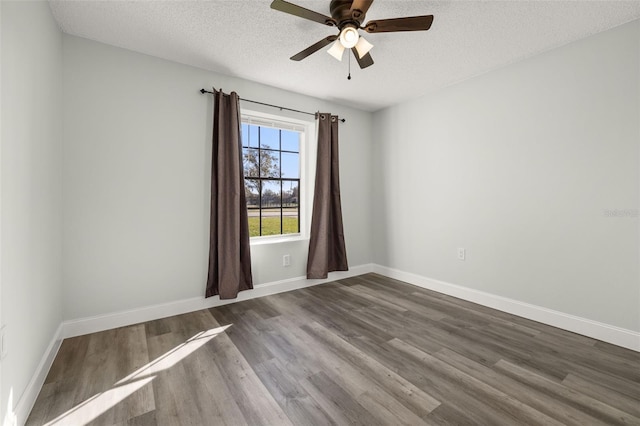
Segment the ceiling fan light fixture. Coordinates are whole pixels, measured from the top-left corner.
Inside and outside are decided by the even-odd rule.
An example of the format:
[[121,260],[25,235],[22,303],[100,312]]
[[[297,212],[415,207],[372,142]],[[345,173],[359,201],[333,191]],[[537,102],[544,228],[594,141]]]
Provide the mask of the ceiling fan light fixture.
[[363,37],[359,37],[359,39],[355,47],[359,57],[360,58],[362,59],[374,46],[370,43]]
[[343,60],[342,59],[345,48],[344,47],[341,43],[340,40],[336,40],[331,47],[327,52],[329,54],[339,61]]
[[286,0],[271,0],[271,8],[278,11],[339,29],[339,35],[329,35],[289,58],[294,61],[300,61],[330,44],[334,43],[327,52],[337,59],[341,61],[346,49],[352,50],[360,68],[363,69],[375,64],[369,52],[373,46],[358,35],[361,29],[369,33],[390,33],[410,31],[425,31],[430,29],[434,19],[433,15],[425,15],[365,21],[365,17],[374,0],[331,0],[329,6],[330,16],[303,7]]
[[341,30],[340,34],[339,39],[343,47],[347,49],[350,49],[356,46],[360,37],[357,30],[355,26],[351,25],[347,25]]

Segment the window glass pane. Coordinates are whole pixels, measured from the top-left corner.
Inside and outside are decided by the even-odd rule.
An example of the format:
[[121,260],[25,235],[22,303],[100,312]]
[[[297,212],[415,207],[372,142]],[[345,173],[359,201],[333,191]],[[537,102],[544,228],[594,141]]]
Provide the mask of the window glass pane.
[[280,141],[279,143],[280,132],[278,129],[267,127],[260,127],[260,148],[268,149],[272,149],[279,150],[280,148]]
[[245,195],[248,209],[255,209],[259,208],[260,181],[255,179],[245,179],[244,184],[245,182]]
[[241,128],[241,132],[242,146],[245,147],[249,147],[249,137],[248,133],[249,133],[248,127],[249,127],[247,123],[242,123]]
[[280,177],[280,160],[278,151],[274,151],[262,149],[260,151],[260,177],[272,177],[276,178]]
[[282,219],[283,223],[283,234],[293,234],[299,232],[299,225],[298,208],[283,208],[283,215]]
[[248,210],[248,216],[249,234],[250,238],[253,237],[260,237],[260,223],[259,210],[251,211],[253,210]]
[[285,180],[282,184],[282,203],[283,207],[291,207],[297,209],[299,200],[299,181],[289,181]]
[[243,161],[244,175],[248,177],[260,177],[258,166],[259,156],[259,150],[255,149],[247,148],[243,148]]
[[[280,213],[280,194],[281,190],[280,181],[263,180],[262,183],[262,200],[263,216],[267,216],[267,210],[274,208],[279,216]],[[270,215],[273,212],[269,212]]]
[[260,217],[259,203],[260,181],[253,179],[245,179],[245,193],[247,205],[249,228],[250,237],[260,236]]
[[281,219],[278,210],[278,215],[272,215],[268,214],[266,216],[263,211],[262,224],[262,236],[275,235],[281,235]]
[[257,149],[259,146],[258,127],[256,126],[248,125],[248,144],[243,144]]
[[298,154],[282,152],[281,157],[281,169],[283,178],[300,178],[300,163],[299,159],[300,155]]
[[300,138],[300,133],[293,131],[282,130],[281,142],[282,144],[281,149],[284,151],[290,151],[299,152],[300,148],[299,144]]
[[280,181],[264,180],[266,181],[262,181],[262,235],[276,235],[281,234],[281,216],[280,201],[281,185]]

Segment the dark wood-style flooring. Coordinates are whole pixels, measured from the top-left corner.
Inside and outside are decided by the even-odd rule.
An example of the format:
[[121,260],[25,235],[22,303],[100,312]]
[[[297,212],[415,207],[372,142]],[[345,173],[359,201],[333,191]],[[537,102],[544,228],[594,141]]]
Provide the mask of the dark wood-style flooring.
[[625,349],[376,275],[369,274],[336,282],[65,340],[49,373],[27,424],[162,425],[343,425],[350,424],[375,425],[435,425],[640,424],[640,353]]

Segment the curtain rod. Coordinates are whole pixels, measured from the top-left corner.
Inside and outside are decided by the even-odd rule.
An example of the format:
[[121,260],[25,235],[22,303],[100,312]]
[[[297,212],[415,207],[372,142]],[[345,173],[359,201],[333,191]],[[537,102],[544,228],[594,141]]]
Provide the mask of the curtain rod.
[[[285,110],[315,116],[313,117],[317,117],[317,113],[312,113],[304,111],[289,108],[271,104],[261,102],[242,98],[239,98],[240,100],[261,105],[277,108],[281,110]],[[206,93],[215,94],[220,91],[213,88],[214,92],[206,90],[204,88],[199,90],[202,94]],[[346,122],[346,119],[342,118],[338,120],[343,123]]]

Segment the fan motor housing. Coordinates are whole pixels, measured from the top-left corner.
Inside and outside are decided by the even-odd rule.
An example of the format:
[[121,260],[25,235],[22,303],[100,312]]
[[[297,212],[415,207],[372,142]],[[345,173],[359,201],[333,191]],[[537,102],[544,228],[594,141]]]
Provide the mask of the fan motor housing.
[[333,19],[337,22],[340,29],[349,23],[353,24],[357,27],[360,27],[361,20],[365,17],[360,11],[351,12],[351,7],[354,0],[332,0],[330,4],[330,12]]

